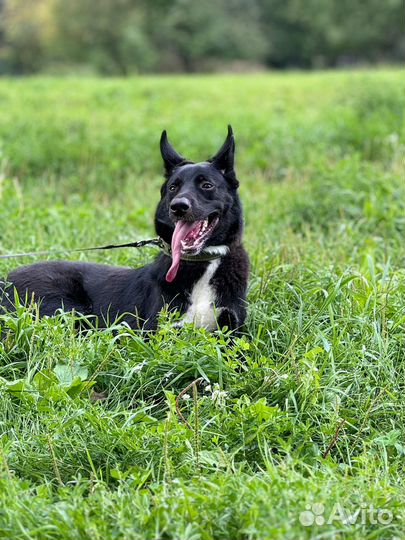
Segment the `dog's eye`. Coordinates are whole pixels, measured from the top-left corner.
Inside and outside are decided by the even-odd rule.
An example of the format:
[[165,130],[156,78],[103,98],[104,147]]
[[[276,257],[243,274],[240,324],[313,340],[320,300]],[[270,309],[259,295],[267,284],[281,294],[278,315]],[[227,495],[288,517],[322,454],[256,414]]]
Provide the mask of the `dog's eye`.
[[173,184],[169,186],[169,191],[174,192],[177,188],[178,187],[174,184]]
[[208,182],[205,182],[201,184],[201,188],[204,189],[212,189],[214,187],[212,183]]

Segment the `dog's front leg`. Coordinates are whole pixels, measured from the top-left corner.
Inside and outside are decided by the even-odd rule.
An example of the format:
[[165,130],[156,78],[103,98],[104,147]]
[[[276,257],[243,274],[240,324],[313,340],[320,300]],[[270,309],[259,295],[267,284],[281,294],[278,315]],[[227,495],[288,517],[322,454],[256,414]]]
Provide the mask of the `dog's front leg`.
[[235,310],[231,308],[227,307],[223,307],[218,309],[217,321],[219,328],[227,327],[228,329],[233,330],[237,329],[240,325],[238,316]]
[[230,330],[240,332],[244,324],[246,316],[246,309],[242,305],[231,303],[231,304],[217,307],[217,324],[220,329],[226,327]]

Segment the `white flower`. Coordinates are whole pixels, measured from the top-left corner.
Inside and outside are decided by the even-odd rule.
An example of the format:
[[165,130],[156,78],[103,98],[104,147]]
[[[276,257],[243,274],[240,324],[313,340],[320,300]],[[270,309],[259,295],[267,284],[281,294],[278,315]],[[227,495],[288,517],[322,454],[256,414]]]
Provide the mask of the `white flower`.
[[211,398],[215,403],[219,405],[223,405],[228,394],[229,393],[225,391],[221,391],[218,386],[219,385],[215,385],[215,387],[212,393]]
[[190,400],[191,398],[191,396],[190,395],[186,393],[186,395],[185,393],[182,397],[183,400]]

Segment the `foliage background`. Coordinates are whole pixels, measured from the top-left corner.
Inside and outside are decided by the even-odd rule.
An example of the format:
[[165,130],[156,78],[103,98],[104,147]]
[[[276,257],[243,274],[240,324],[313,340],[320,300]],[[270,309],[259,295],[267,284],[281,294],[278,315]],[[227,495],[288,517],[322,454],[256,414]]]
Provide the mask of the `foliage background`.
[[403,3],[399,0],[305,0],[204,0],[68,0],[0,0],[0,73],[31,73],[43,70],[54,73],[77,71],[116,75],[144,72],[245,70],[289,67],[314,68],[381,62],[400,62],[405,51],[403,25]]

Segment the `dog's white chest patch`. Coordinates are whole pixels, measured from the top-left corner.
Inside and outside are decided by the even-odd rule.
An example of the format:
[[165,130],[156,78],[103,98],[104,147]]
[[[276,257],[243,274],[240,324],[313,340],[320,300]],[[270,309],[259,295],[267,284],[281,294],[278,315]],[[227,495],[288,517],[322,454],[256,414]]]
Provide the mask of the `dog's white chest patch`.
[[210,281],[217,269],[221,261],[218,258],[217,260],[211,261],[202,277],[195,283],[190,296],[190,304],[181,322],[182,323],[193,323],[198,327],[203,327],[209,330],[213,330],[217,328],[215,306],[216,297],[214,287],[210,285]]

